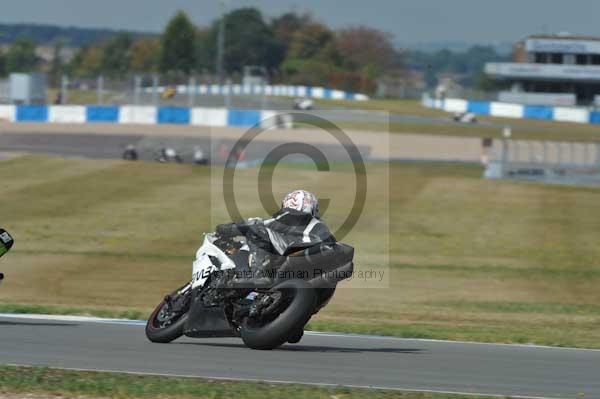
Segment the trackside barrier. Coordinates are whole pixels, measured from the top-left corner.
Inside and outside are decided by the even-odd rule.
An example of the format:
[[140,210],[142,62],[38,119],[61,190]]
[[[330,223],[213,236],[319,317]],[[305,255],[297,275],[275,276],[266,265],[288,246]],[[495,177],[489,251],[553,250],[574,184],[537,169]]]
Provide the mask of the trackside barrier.
[[445,110],[449,112],[451,112],[462,113],[467,112],[468,105],[466,101],[457,99],[449,99],[445,101]]
[[21,105],[16,108],[16,121],[33,122],[48,122],[48,107],[41,105]]
[[52,123],[85,123],[87,118],[86,109],[84,106],[54,106],[48,108],[48,121]]
[[554,111],[553,107],[545,106],[535,106],[526,105],[524,108],[524,118],[532,119],[549,120],[553,120],[554,116]]
[[490,115],[491,107],[489,102],[471,101],[470,100],[467,104],[467,111],[475,114],[482,115]]
[[14,122],[16,119],[16,109],[14,106],[10,105],[0,105],[0,121],[10,122]]
[[518,118],[523,118],[524,110],[523,106],[512,104],[503,103],[497,102],[492,102],[490,106],[490,115],[501,117]]
[[251,110],[230,109],[228,113],[228,117],[227,122],[228,126],[252,126],[259,123],[261,119],[261,111]]
[[[0,105],[0,122],[29,122],[52,123],[107,123],[130,124],[173,124],[224,127],[229,126],[248,127],[256,125],[269,118],[277,115],[277,111],[267,110],[253,110],[245,109],[168,107],[140,106],[127,105],[123,106],[96,105],[84,106],[58,105],[54,106],[38,105]],[[291,122],[283,121],[278,126],[291,127]]]
[[600,124],[600,111],[595,111],[580,107],[561,107],[537,106],[485,101],[473,101],[453,98],[443,99],[433,99],[425,94],[422,100],[422,105],[428,108],[440,109],[449,112],[458,113],[469,112],[474,114],[501,117],[525,119],[531,119],[550,120],[566,122]]
[[600,112],[596,111],[592,111],[591,113],[590,111],[590,122],[594,124],[600,124]]
[[214,126],[218,127],[227,126],[228,116],[228,109],[208,108],[193,108],[191,111],[191,125],[195,125]]
[[[195,86],[181,85],[174,86],[177,94],[188,94],[191,90],[200,95],[224,95],[228,94],[235,95],[259,95],[297,97],[306,97],[318,99],[332,99],[362,101],[369,100],[369,97],[363,94],[344,91],[321,87],[298,86],[288,85],[247,85],[234,84],[230,85],[197,85]],[[151,93],[154,89],[153,87],[144,87],[144,92]],[[166,88],[160,85],[156,90],[160,93],[164,92]]]
[[560,121],[580,123],[589,123],[590,119],[589,111],[585,109],[570,108],[562,107],[555,107],[554,110],[554,120]]
[[157,107],[151,106],[126,106],[121,107],[119,115],[119,123],[124,124],[155,124],[158,122],[157,117]]
[[189,108],[179,107],[160,107],[158,109],[157,122],[160,124],[190,124],[191,117]]
[[119,106],[86,106],[86,123],[114,123],[118,122],[119,118]]

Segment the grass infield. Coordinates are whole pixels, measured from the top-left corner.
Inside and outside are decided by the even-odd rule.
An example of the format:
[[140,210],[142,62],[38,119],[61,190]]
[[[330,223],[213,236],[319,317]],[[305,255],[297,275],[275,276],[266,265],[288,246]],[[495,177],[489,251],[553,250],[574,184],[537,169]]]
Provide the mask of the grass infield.
[[0,395],[27,394],[27,398],[39,397],[138,398],[200,398],[223,399],[230,398],[267,399],[271,398],[360,399],[364,398],[399,399],[485,399],[485,397],[439,394],[400,392],[396,391],[335,387],[322,387],[294,384],[276,384],[253,382],[242,382],[193,378],[183,378],[133,375],[132,374],[73,371],[36,367],[22,367],[0,366]]
[[[363,269],[386,263],[387,288],[365,288],[342,283],[331,304],[311,320],[310,329],[413,337],[600,348],[600,204],[600,189],[482,180],[479,167],[450,164],[397,163],[390,166],[389,181],[377,168],[371,169],[367,215],[344,241],[356,247],[356,268]],[[143,319],[166,293],[190,279],[192,258],[202,239],[202,233],[228,218],[223,204],[212,202],[206,187],[220,188],[219,178],[204,168],[185,165],[82,160],[27,156],[0,162],[0,222],[15,238],[15,247],[0,261],[0,269],[7,276],[0,289],[0,311],[75,314]],[[353,175],[340,171],[315,174],[309,169],[277,168],[275,186],[281,192],[303,186],[333,200]],[[240,171],[243,214],[264,215],[256,196],[256,170]],[[345,216],[345,209],[328,209],[325,219],[333,225]],[[390,204],[384,200],[389,189]]]
[[[492,122],[501,126],[512,126],[512,138],[523,140],[581,141],[600,141],[600,125],[538,120],[477,116],[481,122]],[[424,123],[400,122],[389,123],[355,122],[335,122],[342,128],[349,129],[389,131],[393,133],[418,133],[464,137],[491,138],[502,138],[502,129],[484,124],[470,124],[452,123],[444,124],[434,123],[430,124]],[[317,105],[328,108],[351,109],[382,111],[394,114],[427,117],[450,121],[452,114],[441,110],[425,108],[416,100],[406,100],[377,99],[366,102],[361,102],[345,100],[318,100]]]

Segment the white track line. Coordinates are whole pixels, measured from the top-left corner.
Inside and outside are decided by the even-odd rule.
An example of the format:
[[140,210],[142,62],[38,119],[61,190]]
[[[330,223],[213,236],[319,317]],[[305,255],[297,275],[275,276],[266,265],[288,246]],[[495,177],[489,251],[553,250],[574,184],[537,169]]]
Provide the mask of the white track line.
[[[306,335],[313,336],[344,338],[352,338],[374,340],[428,342],[437,343],[478,345],[538,349],[560,350],[600,352],[600,349],[577,348],[567,347],[560,347],[531,344],[488,343],[484,342],[444,340],[440,339],[408,338],[385,336],[355,334],[312,331],[306,331]],[[8,318],[40,320],[92,323],[97,323],[121,325],[125,325],[146,326],[146,321],[142,320],[117,319],[81,316],[59,315],[31,314],[22,314],[0,313],[0,318]]]
[[147,321],[139,320],[119,319],[105,318],[81,316],[63,315],[30,314],[20,314],[0,313],[0,318],[14,318],[18,319],[41,320],[55,321],[76,322],[94,323],[115,324],[138,325],[145,325]]
[[[514,395],[487,393],[466,392],[424,389],[418,388],[401,388],[361,385],[308,382],[302,382],[287,380],[273,380],[253,378],[220,377],[178,374],[170,374],[147,372],[141,372],[122,370],[111,370],[80,368],[56,367],[47,367],[53,369],[69,371],[97,372],[106,373],[161,377],[178,378],[201,379],[220,381],[245,382],[250,382],[289,385],[302,385],[319,387],[336,388],[342,387],[360,389],[384,390],[402,392],[418,392],[438,394],[474,396],[493,398],[530,399],[562,399],[555,397],[550,397]],[[34,365],[14,364],[9,364],[6,366],[19,367],[38,367]]]

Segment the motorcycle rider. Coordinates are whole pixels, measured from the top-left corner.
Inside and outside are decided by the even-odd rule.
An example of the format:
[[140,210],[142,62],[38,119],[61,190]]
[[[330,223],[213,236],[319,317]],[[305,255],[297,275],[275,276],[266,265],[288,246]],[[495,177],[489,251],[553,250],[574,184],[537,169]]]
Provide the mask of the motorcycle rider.
[[237,236],[245,236],[249,254],[248,259],[249,279],[237,278],[237,283],[240,287],[243,283],[259,283],[267,285],[271,282],[278,266],[282,264],[286,256],[291,253],[310,248],[310,254],[314,254],[327,249],[336,243],[336,239],[324,222],[320,219],[318,199],[314,194],[304,190],[295,190],[286,195],[281,204],[281,209],[269,219],[252,218],[241,222],[224,224],[217,226],[216,231],[219,236],[228,239],[232,239]]
[[[286,195],[281,204],[281,209],[269,219],[252,218],[241,222],[218,225],[216,231],[219,236],[226,239],[233,239],[237,236],[245,236],[248,253],[247,270],[248,274],[243,273],[244,277],[240,278],[239,273],[239,265],[234,279],[228,279],[225,284],[229,288],[236,288],[247,289],[260,286],[267,287],[271,285],[277,272],[277,268],[282,265],[287,255],[304,249],[306,258],[319,254],[324,254],[336,243],[336,239],[320,218],[317,196],[305,190],[295,190]],[[298,343],[303,336],[304,330],[300,329],[289,337],[288,343]]]

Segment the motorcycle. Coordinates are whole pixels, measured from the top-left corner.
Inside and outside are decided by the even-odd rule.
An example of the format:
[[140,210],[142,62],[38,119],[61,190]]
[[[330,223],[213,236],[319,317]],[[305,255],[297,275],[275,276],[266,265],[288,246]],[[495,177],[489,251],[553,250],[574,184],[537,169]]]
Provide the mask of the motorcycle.
[[[0,229],[0,257],[1,257],[9,251],[12,247],[14,243],[14,240],[12,236],[5,230],[1,228]],[[4,274],[0,272],[0,283],[4,278]]]
[[183,163],[183,159],[179,153],[173,148],[169,147],[165,147],[160,149],[159,153],[155,157],[156,162],[165,163],[170,162]]
[[242,241],[224,240],[214,233],[205,234],[204,242],[197,252],[191,281],[165,297],[148,319],[145,332],[148,339],[156,343],[168,343],[184,335],[195,338],[224,337],[240,337],[248,348],[263,350],[274,349],[287,342],[295,343],[300,341],[305,326],[311,317],[327,304],[333,295],[338,283],[352,276],[354,248],[341,243],[319,248],[294,248],[284,255],[284,259],[273,275],[262,279],[239,278],[249,272],[247,245]]
[[138,161],[139,157],[137,150],[133,145],[128,145],[124,151],[122,157],[123,160]]

